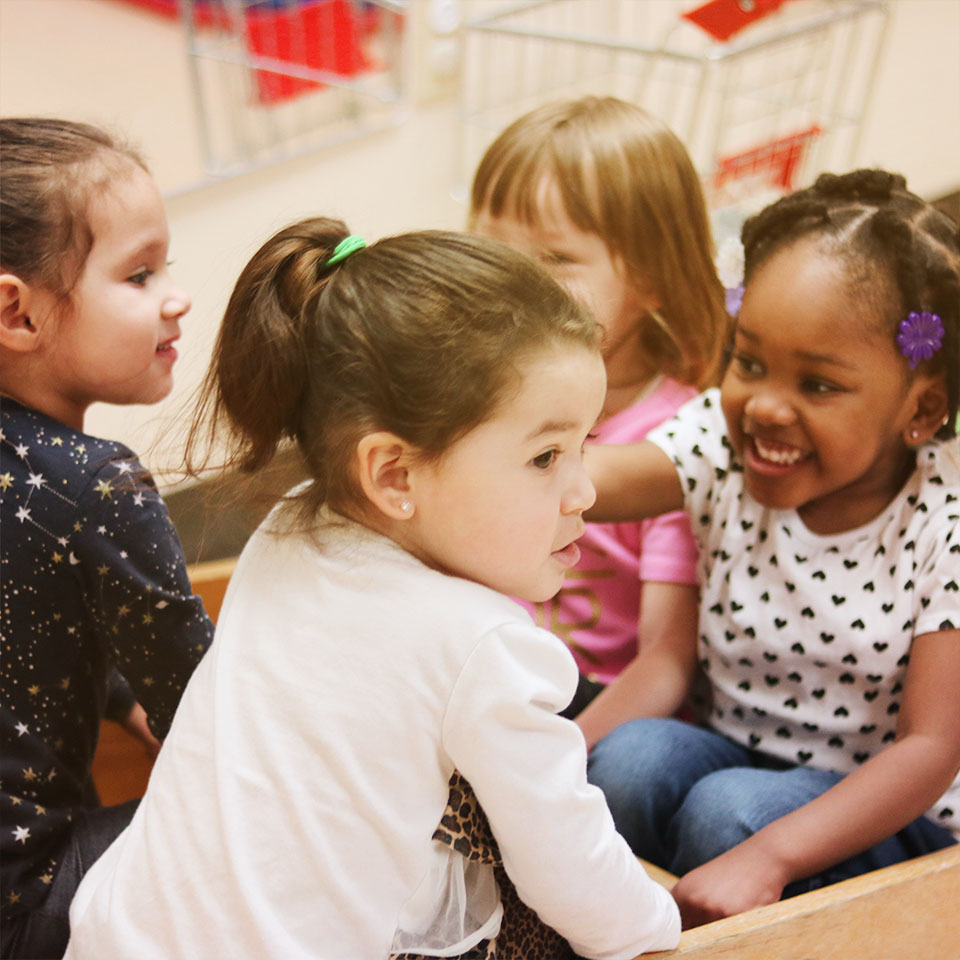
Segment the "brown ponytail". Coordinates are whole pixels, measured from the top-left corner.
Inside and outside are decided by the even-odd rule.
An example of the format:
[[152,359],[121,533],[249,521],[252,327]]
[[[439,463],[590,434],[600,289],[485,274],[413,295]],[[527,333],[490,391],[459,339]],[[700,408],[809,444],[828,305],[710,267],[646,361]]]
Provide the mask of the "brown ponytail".
[[492,414],[507,387],[515,382],[517,364],[528,352],[565,340],[598,350],[598,332],[592,319],[537,265],[499,242],[452,233],[428,231],[387,238],[328,268],[325,264],[348,230],[341,221],[314,217],[285,228],[265,243],[243,270],[228,304],[188,441],[188,465],[195,475],[209,450],[225,449],[225,464],[251,473],[266,466],[285,439],[296,443],[312,482],[296,497],[308,522],[324,503],[341,510],[359,502],[350,460],[358,438],[371,429],[390,430],[409,442],[428,458],[440,458],[452,443]]

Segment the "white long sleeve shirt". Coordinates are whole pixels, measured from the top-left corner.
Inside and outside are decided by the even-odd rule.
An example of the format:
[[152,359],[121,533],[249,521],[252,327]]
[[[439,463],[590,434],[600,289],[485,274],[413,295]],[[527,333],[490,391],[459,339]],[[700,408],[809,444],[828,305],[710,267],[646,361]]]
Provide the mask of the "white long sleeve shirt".
[[351,523],[325,529],[322,541],[258,531],[241,556],[224,604],[214,644],[189,685],[134,821],[86,875],[71,909],[70,960],[210,958],[372,960],[399,950],[454,956],[498,931],[501,911],[491,867],[470,862],[431,838],[447,802],[449,777],[456,768],[470,781],[489,819],[507,870],[520,895],[584,957],[619,958],[676,946],[681,926],[671,895],[648,878],[613,825],[601,792],[586,782],[586,751],[579,728],[555,714],[570,701],[577,679],[576,664],[560,640],[533,625],[519,605],[485,587],[431,570],[388,540]]

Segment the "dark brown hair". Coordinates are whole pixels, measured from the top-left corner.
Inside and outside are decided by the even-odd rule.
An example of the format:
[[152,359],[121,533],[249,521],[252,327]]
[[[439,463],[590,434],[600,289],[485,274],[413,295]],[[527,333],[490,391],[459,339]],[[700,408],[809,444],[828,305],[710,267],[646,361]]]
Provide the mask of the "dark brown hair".
[[569,219],[582,230],[598,236],[612,253],[622,258],[629,275],[646,278],[654,288],[661,307],[647,318],[638,317],[645,351],[657,368],[683,382],[703,387],[718,383],[729,325],[724,292],[714,267],[712,238],[700,179],[682,142],[665,123],[637,106],[613,97],[589,97],[551,102],[534,109],[509,125],[488,148],[473,178],[469,223],[471,230],[484,210],[495,218],[507,214],[530,224],[539,220],[539,192],[545,179],[552,179],[560,191]]
[[284,440],[296,443],[312,482],[297,498],[307,523],[325,503],[339,510],[361,503],[350,464],[357,440],[368,430],[389,430],[410,443],[426,458],[440,458],[452,443],[490,416],[518,378],[517,367],[529,353],[563,341],[598,350],[598,331],[592,319],[537,265],[499,242],[449,232],[429,231],[385,238],[330,268],[324,264],[349,231],[339,220],[316,218],[295,223],[268,239],[242,271],[225,312],[188,443],[188,463],[195,473],[209,451],[226,448],[225,466],[252,473],[268,465]]
[[822,174],[811,187],[792,194],[769,206],[745,223],[742,232],[745,261],[745,284],[776,253],[806,237],[814,239],[845,265],[851,281],[858,284],[857,296],[874,311],[893,340],[900,322],[912,311],[928,311],[940,315],[945,332],[941,349],[924,363],[945,373],[948,397],[948,419],[936,435],[942,438],[954,437],[960,387],[960,229],[950,218],[908,190],[903,176],[880,170],[862,169],[842,175]]
[[132,163],[147,171],[144,161],[134,149],[100,128],[88,124],[48,118],[0,118],[0,267],[66,300],[80,275],[94,240],[87,218],[90,202],[113,178]]

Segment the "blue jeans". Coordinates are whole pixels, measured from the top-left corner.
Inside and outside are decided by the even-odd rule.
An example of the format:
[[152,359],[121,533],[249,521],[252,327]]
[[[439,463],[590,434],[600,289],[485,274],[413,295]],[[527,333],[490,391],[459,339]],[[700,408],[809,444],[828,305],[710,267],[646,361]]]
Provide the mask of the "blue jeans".
[[[594,747],[589,759],[588,779],[603,790],[617,827],[638,856],[681,876],[737,845],[765,826],[817,797],[842,779],[842,774],[789,764],[742,746],[713,731],[672,719],[649,718],[633,721],[616,729]],[[792,896],[955,844],[952,833],[922,816],[883,842],[810,878],[789,885],[782,896]]]
[[74,895],[84,874],[129,823],[140,800],[132,800],[119,805],[75,811],[70,837],[56,858],[61,864],[47,897],[37,909],[14,917],[4,922],[2,933],[2,956],[5,960],[33,958],[61,958],[65,952],[69,936],[68,911]]

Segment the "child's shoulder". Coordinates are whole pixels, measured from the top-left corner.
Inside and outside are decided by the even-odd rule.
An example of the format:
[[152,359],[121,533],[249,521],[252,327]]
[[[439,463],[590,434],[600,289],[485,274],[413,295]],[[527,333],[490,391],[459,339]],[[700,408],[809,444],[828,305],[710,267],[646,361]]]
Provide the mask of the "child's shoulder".
[[917,472],[922,482],[944,487],[946,490],[953,489],[955,493],[960,485],[960,437],[955,437],[950,439],[929,444],[921,449],[917,457]]
[[948,535],[950,530],[960,529],[960,437],[946,441],[928,444],[918,452],[916,469],[901,497],[903,501],[903,510],[911,515],[916,526],[935,529],[939,534]]
[[674,416],[650,431],[649,438],[668,453],[682,472],[706,469],[711,472],[720,471],[724,477],[730,470],[739,471],[728,436],[720,399],[719,389],[712,388],[686,400],[679,408]]
[[66,502],[76,503],[84,498],[100,496],[124,489],[132,493],[154,488],[153,479],[130,448],[118,442],[98,438],[70,427],[40,412],[4,397],[0,411],[0,456],[3,462],[1,473],[8,477],[7,487],[24,484],[33,489],[47,489]]

